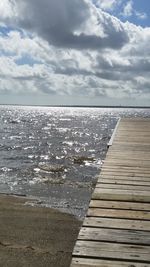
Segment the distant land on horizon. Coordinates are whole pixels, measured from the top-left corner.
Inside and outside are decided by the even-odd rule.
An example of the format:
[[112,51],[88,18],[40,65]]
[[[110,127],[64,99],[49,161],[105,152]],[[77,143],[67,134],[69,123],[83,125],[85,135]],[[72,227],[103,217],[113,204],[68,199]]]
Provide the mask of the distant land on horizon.
[[27,106],[40,107],[59,107],[74,108],[127,108],[148,109],[150,108],[150,106],[137,106],[129,105],[131,106],[125,105],[111,105],[113,106],[107,105],[32,105],[16,104],[0,104],[0,106],[25,106],[29,107]]

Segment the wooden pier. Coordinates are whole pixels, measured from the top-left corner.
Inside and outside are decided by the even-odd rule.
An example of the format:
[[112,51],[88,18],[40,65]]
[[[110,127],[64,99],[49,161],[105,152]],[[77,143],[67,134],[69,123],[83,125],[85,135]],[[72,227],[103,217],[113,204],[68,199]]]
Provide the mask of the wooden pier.
[[137,119],[121,119],[118,125],[113,139],[110,146],[93,194],[85,220],[81,229],[73,252],[71,267],[146,267],[150,266],[150,119]]

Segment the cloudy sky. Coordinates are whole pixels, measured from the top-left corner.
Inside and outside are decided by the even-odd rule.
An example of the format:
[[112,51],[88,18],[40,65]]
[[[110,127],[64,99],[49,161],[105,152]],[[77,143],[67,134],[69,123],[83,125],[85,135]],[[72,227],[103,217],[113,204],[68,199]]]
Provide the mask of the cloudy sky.
[[0,0],[0,103],[17,104],[46,104],[107,105],[150,105],[150,0],[144,0],[41,0]]

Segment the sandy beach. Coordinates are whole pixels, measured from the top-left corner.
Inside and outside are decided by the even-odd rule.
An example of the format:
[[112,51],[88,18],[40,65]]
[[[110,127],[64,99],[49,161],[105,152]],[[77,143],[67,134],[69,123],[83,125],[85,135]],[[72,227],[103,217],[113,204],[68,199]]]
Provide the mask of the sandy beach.
[[60,212],[56,210],[48,208],[34,207],[27,205],[27,198],[10,196],[1,194],[0,197],[0,267],[44,267],[69,267],[71,259],[71,255],[81,223],[74,216]]

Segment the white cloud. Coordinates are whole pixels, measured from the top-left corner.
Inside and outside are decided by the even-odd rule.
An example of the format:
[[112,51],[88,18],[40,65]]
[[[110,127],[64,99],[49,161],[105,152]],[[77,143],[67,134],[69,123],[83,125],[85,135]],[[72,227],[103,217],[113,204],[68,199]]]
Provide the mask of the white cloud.
[[[73,47],[68,43],[64,46],[63,40],[59,40],[59,45],[55,43],[57,39],[57,33],[55,41],[51,42],[51,36],[45,31],[44,36],[41,29],[45,30],[45,22],[41,21],[40,25],[35,23],[35,19],[29,20],[34,22],[34,26],[30,26],[30,35],[25,26],[23,31],[12,30],[5,35],[0,35],[0,94],[40,94],[50,96],[54,95],[58,96],[86,97],[90,99],[95,99],[95,101],[104,97],[110,98],[127,99],[133,98],[138,99],[150,99],[150,79],[149,75],[150,67],[150,28],[146,28],[138,27],[128,22],[123,23],[116,18],[91,5],[88,0],[84,2],[89,4],[90,17],[77,27],[73,34],[81,34],[93,36],[101,36],[101,38],[107,38],[107,42],[99,47],[92,48],[93,43],[89,43],[88,48],[83,41],[82,47]],[[27,55],[33,60],[33,65],[28,64],[23,62],[23,57]],[[1,21],[7,23],[6,16],[4,21],[1,16]],[[22,64],[18,65],[17,60],[21,60]],[[124,42],[123,36],[129,37]],[[9,11],[9,24],[11,20]],[[109,40],[112,45],[107,45]],[[25,24],[25,16],[23,24]]]
[[123,9],[123,12],[121,13],[124,17],[128,17],[132,16],[134,11],[133,8],[133,1],[131,0],[127,2]]
[[14,16],[14,10],[12,9],[12,5],[11,5],[9,0],[1,0],[0,3],[0,14],[1,18],[7,18],[12,17],[13,14]]
[[133,8],[134,2],[131,0],[127,2],[125,6],[124,4],[123,11],[122,13],[121,11],[121,15],[124,17],[128,17],[126,18],[133,16],[138,17],[136,18],[141,19],[143,20],[147,18],[147,14],[145,12],[141,12],[137,11],[134,7]]
[[145,12],[141,12],[135,11],[135,15],[140,19],[145,20],[143,19],[147,19],[148,16],[147,15]]
[[[98,50],[107,48],[118,49],[125,45],[128,41],[128,36],[120,22],[116,19],[103,12],[101,12],[92,4],[90,0],[54,0],[45,0],[44,3],[39,0],[31,0],[21,1],[11,0],[10,5],[11,6],[13,2],[14,12],[11,18],[8,19],[8,23],[15,26],[20,27],[32,33],[37,35],[46,40],[51,44],[58,47],[62,48],[80,49],[78,50],[85,49]],[[6,21],[6,19],[1,18],[2,23]],[[2,9],[0,14],[1,16]]]
[[115,8],[121,4],[122,0],[97,0],[96,3],[96,5],[100,7],[102,9],[106,11],[110,11],[111,9],[111,11],[115,9]]

